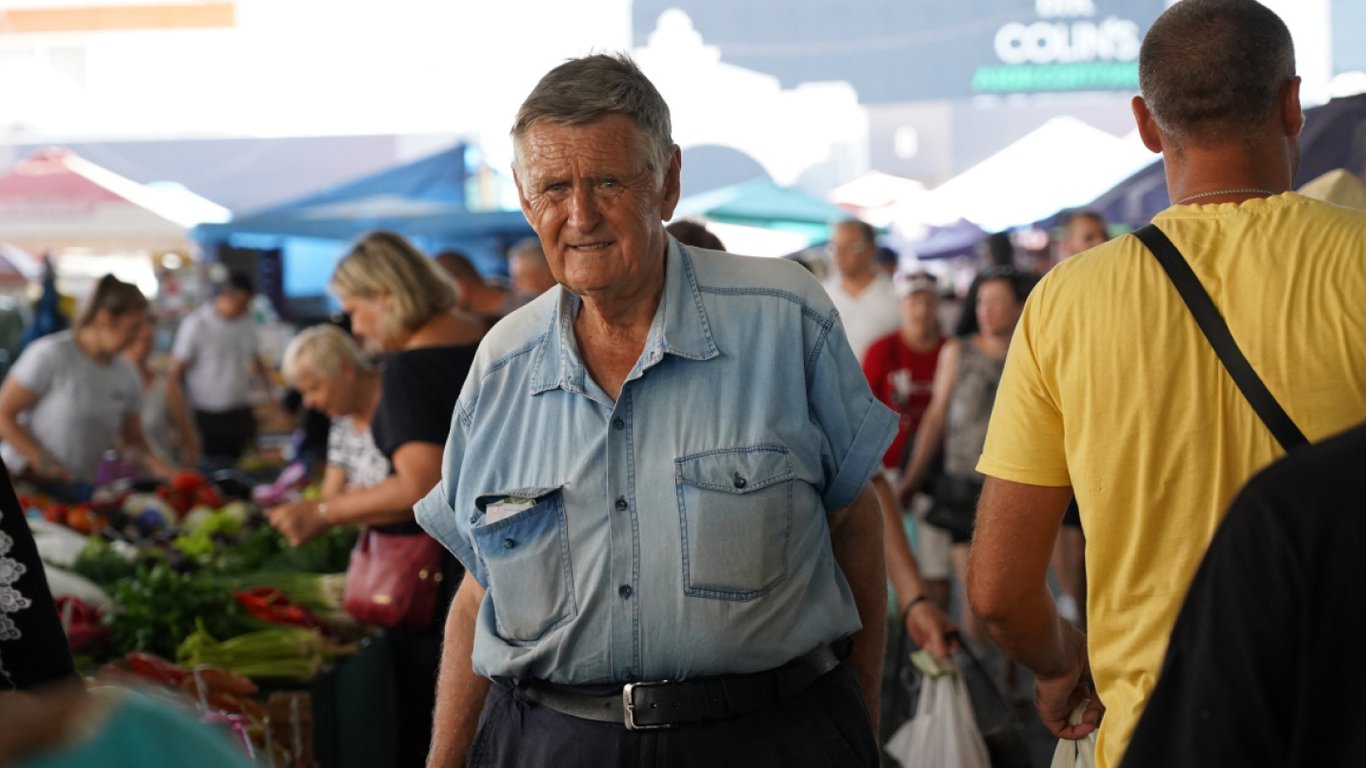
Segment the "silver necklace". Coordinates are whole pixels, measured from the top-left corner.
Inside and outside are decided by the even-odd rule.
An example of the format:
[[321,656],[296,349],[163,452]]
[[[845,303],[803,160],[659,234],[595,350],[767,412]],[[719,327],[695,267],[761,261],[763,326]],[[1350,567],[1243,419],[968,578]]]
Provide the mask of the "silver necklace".
[[1260,188],[1236,188],[1230,189],[1216,190],[1193,194],[1176,201],[1175,205],[1180,205],[1192,200],[1209,197],[1238,194],[1260,194],[1268,196],[1272,196],[1277,194],[1271,190]]

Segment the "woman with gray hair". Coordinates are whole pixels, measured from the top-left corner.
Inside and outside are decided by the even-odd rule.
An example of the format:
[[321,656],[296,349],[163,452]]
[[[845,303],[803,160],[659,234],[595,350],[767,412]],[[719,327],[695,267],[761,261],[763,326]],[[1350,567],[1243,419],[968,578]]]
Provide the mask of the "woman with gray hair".
[[380,398],[380,373],[351,336],[336,326],[325,324],[306,329],[295,336],[285,351],[282,368],[285,379],[299,391],[306,405],[324,413],[331,419],[325,468],[321,486],[321,500],[327,502],[339,497],[343,492],[373,487],[388,479],[390,468],[389,461],[378,449],[371,438],[370,424]]
[[[330,286],[351,319],[353,332],[384,351],[379,395],[370,424],[371,439],[391,464],[392,473],[377,485],[319,501],[302,501],[269,510],[271,522],[295,545],[309,540],[333,525],[364,524],[381,533],[396,536],[427,536],[414,520],[413,505],[440,481],[443,452],[455,403],[484,330],[483,322],[457,309],[455,285],[428,258],[399,234],[379,230],[360,239],[337,265]],[[435,676],[439,661],[442,619],[464,571],[447,552],[442,567],[441,595],[432,625],[418,630],[387,628],[386,633],[394,658],[399,731],[397,766],[423,765],[430,735]]]

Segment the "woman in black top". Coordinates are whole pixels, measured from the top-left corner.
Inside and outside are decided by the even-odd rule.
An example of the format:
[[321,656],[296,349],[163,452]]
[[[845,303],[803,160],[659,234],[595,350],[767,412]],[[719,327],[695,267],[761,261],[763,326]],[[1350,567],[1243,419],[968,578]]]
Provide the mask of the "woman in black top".
[[[454,406],[485,327],[479,320],[456,309],[456,288],[433,263],[400,235],[381,231],[364,236],[338,264],[330,285],[351,319],[353,332],[385,350],[379,403],[370,427],[374,441],[391,462],[393,474],[383,483],[323,502],[304,501],[271,509],[271,522],[295,544],[309,540],[333,525],[368,525],[393,534],[426,535],[414,520],[412,506],[440,481],[442,459]],[[434,691],[446,607],[464,571],[448,552],[444,563],[443,600],[432,626],[419,631],[386,630],[394,657],[399,729],[399,765],[423,765],[429,740]]]
[[0,691],[33,689],[49,683],[74,680],[74,668],[66,637],[62,629],[35,542],[15,493],[7,470],[0,462]]

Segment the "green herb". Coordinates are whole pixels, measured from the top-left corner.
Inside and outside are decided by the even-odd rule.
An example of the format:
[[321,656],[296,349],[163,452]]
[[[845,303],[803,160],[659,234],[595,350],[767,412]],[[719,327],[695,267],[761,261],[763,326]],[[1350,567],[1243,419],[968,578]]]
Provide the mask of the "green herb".
[[233,599],[228,588],[209,581],[179,574],[162,563],[149,568],[139,568],[133,576],[122,581],[115,588],[113,595],[117,608],[109,620],[112,640],[119,654],[135,650],[152,652],[167,657],[174,655],[179,642],[196,630],[197,622],[201,620],[210,631],[221,636],[231,636],[258,626]]

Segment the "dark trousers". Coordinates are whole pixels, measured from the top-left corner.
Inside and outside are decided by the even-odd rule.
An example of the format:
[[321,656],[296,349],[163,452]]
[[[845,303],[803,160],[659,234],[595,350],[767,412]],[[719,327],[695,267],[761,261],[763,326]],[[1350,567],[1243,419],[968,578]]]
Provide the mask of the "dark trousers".
[[547,765],[562,768],[869,768],[879,765],[878,749],[853,668],[846,662],[816,681],[806,692],[759,712],[739,718],[654,731],[628,731],[624,725],[583,720],[566,715],[529,700],[514,681],[495,679],[485,703],[478,730],[467,760],[467,768],[542,768]]
[[193,414],[201,441],[201,454],[207,464],[232,466],[242,454],[255,440],[257,433],[257,426],[254,413],[250,407],[241,407],[222,411],[209,411],[195,410]]

